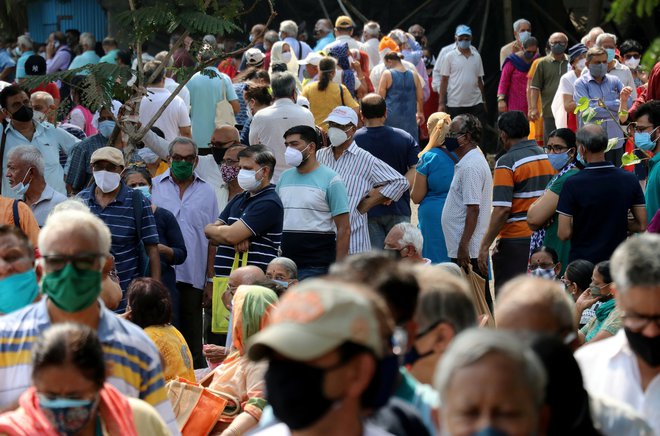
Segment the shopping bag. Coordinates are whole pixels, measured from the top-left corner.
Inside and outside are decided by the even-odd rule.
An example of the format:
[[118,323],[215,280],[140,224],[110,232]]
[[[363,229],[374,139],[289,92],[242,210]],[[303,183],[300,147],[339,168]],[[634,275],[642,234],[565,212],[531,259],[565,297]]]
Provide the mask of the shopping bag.
[[210,390],[181,378],[177,380],[173,380],[167,383],[168,396],[174,412],[178,426],[183,436],[192,436],[205,435],[209,434],[220,418],[227,403],[227,400],[217,395]]
[[495,327],[495,322],[489,307],[486,301],[485,293],[486,285],[485,279],[478,275],[473,269],[472,265],[468,264],[467,269],[464,271],[469,284],[470,284],[471,296],[478,314],[480,317],[484,315],[488,316],[486,325],[489,327]]
[[[222,297],[228,285],[229,277],[213,277],[212,316],[211,327],[212,333],[221,334],[227,334],[229,327],[229,310],[227,309],[222,301]],[[239,253],[236,252],[231,271],[233,271],[239,267]],[[247,265],[248,251],[242,254],[241,263],[241,267]]]
[[[216,104],[215,111],[215,128],[219,128],[225,125],[235,126],[236,122],[234,111],[232,106],[226,98],[226,91],[225,91],[222,99]],[[226,84],[223,80],[223,91],[225,90]]]

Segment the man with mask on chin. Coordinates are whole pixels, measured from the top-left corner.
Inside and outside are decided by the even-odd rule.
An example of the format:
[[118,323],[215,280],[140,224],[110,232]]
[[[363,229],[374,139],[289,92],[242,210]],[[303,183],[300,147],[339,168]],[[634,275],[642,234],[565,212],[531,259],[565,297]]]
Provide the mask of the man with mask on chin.
[[617,307],[621,312],[623,327],[616,336],[580,348],[575,355],[576,359],[582,370],[585,388],[592,394],[606,395],[627,403],[643,416],[657,434],[660,434],[660,261],[658,255],[660,248],[660,235],[644,234],[624,241],[616,250],[611,258],[612,274]]
[[328,135],[331,146],[318,151],[316,155],[319,163],[335,171],[345,183],[349,199],[351,235],[349,253],[353,254],[371,250],[368,225],[367,212],[376,205],[387,204],[400,199],[410,186],[406,178],[387,164],[367,151],[357,146],[353,138],[357,130],[358,119],[355,110],[345,106],[337,106],[324,121],[328,124]]
[[[141,264],[141,258],[148,257],[148,266],[150,277],[160,280],[160,258],[157,247],[159,240],[150,202],[137,191],[127,187],[121,180],[121,174],[125,167],[123,153],[115,147],[102,147],[93,153],[90,160],[92,168],[94,181],[90,187],[80,192],[78,196],[86,203],[92,213],[102,219],[108,227],[112,235],[112,245],[111,252],[114,257],[121,288],[124,294],[117,310],[118,313],[123,313],[126,306],[125,292],[133,278],[144,276],[147,265]],[[146,253],[141,253],[139,243],[140,237]]]
[[[108,381],[125,395],[142,399],[154,406],[173,433],[179,435],[175,418],[167,396],[159,352],[153,343],[139,327],[116,316],[112,311],[108,310],[100,298],[104,266],[111,261],[110,250],[112,237],[108,228],[101,219],[86,211],[69,209],[54,212],[48,219],[39,236],[41,256],[38,269],[42,270],[41,291],[46,297],[37,302],[0,318],[0,409],[15,408],[17,399],[32,383],[32,364],[31,351],[35,342],[51,324],[70,322],[85,324],[96,331],[103,346],[104,357],[109,368]],[[28,253],[16,251],[17,258]]]

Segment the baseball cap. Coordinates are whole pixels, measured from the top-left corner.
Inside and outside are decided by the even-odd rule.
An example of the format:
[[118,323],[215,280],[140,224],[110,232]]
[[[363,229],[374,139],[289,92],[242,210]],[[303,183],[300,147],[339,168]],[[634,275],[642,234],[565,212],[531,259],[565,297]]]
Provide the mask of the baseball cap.
[[106,146],[99,149],[94,152],[91,157],[90,162],[92,164],[99,161],[107,161],[114,164],[118,166],[125,166],[124,158],[123,154],[118,148]]
[[25,64],[25,71],[26,75],[46,75],[46,60],[42,56],[38,55],[31,55],[26,59]]
[[349,28],[354,27],[354,24],[351,18],[347,16],[340,16],[336,19],[335,23],[335,27],[338,28]]
[[299,106],[301,106],[309,109],[310,108],[310,104],[309,100],[305,97],[301,95],[298,95],[297,98],[296,104]]
[[328,116],[324,121],[326,123],[330,122],[334,122],[341,125],[346,125],[350,123],[356,126],[358,125],[358,120],[356,112],[352,109],[348,107],[344,106],[337,106]]
[[261,50],[254,48],[250,48],[245,52],[245,56],[247,65],[252,66],[258,66],[262,65],[264,60],[265,56]]
[[576,58],[585,53],[589,50],[588,49],[585,44],[579,43],[569,48],[568,52],[569,60],[572,63]]
[[320,60],[324,58],[323,57],[320,53],[316,52],[311,52],[302,60],[298,60],[298,64],[303,65],[312,64],[310,65],[318,66],[320,62]]
[[248,353],[249,358],[256,361],[271,356],[274,351],[289,359],[300,361],[312,360],[322,356],[337,348],[344,343],[351,342],[368,348],[378,357],[383,356],[382,342],[374,307],[367,297],[347,284],[312,278],[296,286],[286,292],[272,313],[268,326],[250,338]]
[[468,36],[472,36],[472,32],[469,26],[465,25],[458,25],[456,29],[455,36],[462,36],[466,35]]

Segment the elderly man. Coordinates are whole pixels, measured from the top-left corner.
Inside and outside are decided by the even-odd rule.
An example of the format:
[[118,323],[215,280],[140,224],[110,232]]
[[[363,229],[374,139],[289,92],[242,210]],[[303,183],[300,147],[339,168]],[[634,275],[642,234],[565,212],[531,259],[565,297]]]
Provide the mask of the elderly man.
[[102,42],[102,47],[105,53],[105,55],[100,58],[99,62],[103,62],[107,63],[116,64],[117,63],[116,58],[119,51],[118,44],[115,38],[109,36],[104,38]]
[[[353,21],[350,17],[346,16],[338,16],[335,22],[334,30],[335,40],[332,45],[336,44],[340,44],[347,43],[349,48],[351,49],[360,50],[359,42],[352,37],[355,25]],[[329,46],[326,48],[330,48]]]
[[41,282],[41,290],[47,297],[18,311],[0,318],[0,408],[12,407],[22,392],[32,385],[32,363],[31,352],[35,341],[53,323],[74,322],[82,323],[97,331],[109,370],[108,381],[126,396],[141,398],[154,406],[168,425],[173,434],[178,435],[179,431],[167,394],[158,350],[142,329],[114,315],[99,299],[104,266],[110,261],[111,233],[102,220],[90,213],[79,210],[63,210],[53,214],[48,220],[40,235],[41,263],[44,275]]
[[216,221],[219,214],[216,198],[212,186],[203,180],[195,171],[198,161],[198,148],[192,140],[182,137],[174,139],[169,147],[169,155],[170,169],[153,180],[152,199],[154,203],[170,211],[176,218],[183,235],[188,255],[184,263],[175,267],[177,286],[180,296],[181,319],[186,321],[182,326],[181,331],[191,350],[196,368],[205,366],[202,353],[202,316],[201,312],[204,295],[212,295],[212,282],[215,275],[213,268],[215,251],[204,234],[205,226]]
[[[526,346],[512,334],[486,329],[471,329],[460,334],[450,345],[438,366],[434,385],[440,394],[442,408],[438,423],[438,429],[443,434],[452,435],[478,434],[482,432],[495,431],[493,426],[497,426],[497,433],[517,435],[545,434],[545,419],[541,416],[547,377],[542,363],[532,350]],[[507,404],[513,419],[496,419],[503,404]]]
[[617,39],[616,35],[609,33],[601,33],[596,39],[595,47],[602,48],[607,53],[607,74],[618,77],[624,86],[631,88],[633,101],[637,96],[635,81],[629,67],[620,63],[616,58],[617,44]]
[[0,317],[27,306],[39,298],[39,281],[41,277],[42,269],[35,269],[35,252],[33,246],[23,232],[14,225],[0,225],[0,259],[10,267],[0,270]]
[[[100,59],[96,52],[95,53],[96,40],[93,34],[88,32],[85,32],[80,35],[79,43],[82,51],[80,55],[76,56],[72,61],[68,68],[70,70],[78,69],[87,65],[93,65],[98,63]],[[85,71],[77,73],[80,74],[89,74]]]
[[44,226],[46,219],[56,205],[66,200],[66,196],[56,191],[45,182],[44,171],[45,166],[43,157],[39,149],[31,146],[19,146],[12,149],[8,154],[7,171],[6,176],[9,180],[11,187],[17,198],[26,203],[31,209],[40,228]]
[[57,31],[50,34],[48,40],[46,47],[46,51],[47,73],[50,74],[66,70],[73,59],[73,53],[67,43],[66,37],[62,31]]
[[316,41],[316,44],[313,49],[316,52],[322,51],[326,46],[335,41],[335,37],[333,33],[333,29],[332,22],[328,19],[324,18],[318,20],[315,24],[314,29],[314,33],[313,35]]
[[384,250],[390,250],[394,253],[396,257],[406,261],[428,265],[431,265],[431,260],[422,257],[423,243],[423,238],[421,232],[418,227],[410,223],[399,223],[392,228],[385,238]]
[[20,51],[21,55],[16,62],[16,70],[15,79],[17,80],[25,78],[27,75],[25,67],[25,63],[29,57],[35,54],[34,49],[33,41],[29,36],[25,35],[20,35],[17,40],[17,47]]
[[[312,51],[312,49],[306,42],[298,40],[298,34],[299,28],[295,21],[291,20],[286,20],[281,22],[279,29],[279,36],[280,40],[285,42],[289,45],[291,52],[295,54],[296,59],[300,60],[306,58]],[[298,74],[298,78],[301,82],[303,79],[303,69],[299,68]]]
[[370,70],[373,70],[381,61],[379,54],[380,31],[381,32],[380,26],[377,22],[371,21],[365,24],[363,28],[362,37],[363,42],[360,46],[360,50],[364,51],[368,55],[370,64]]
[[34,118],[40,122],[49,122],[50,124],[54,124],[57,113],[57,106],[53,97],[50,93],[43,91],[35,91],[30,96],[30,102],[34,112]]
[[501,69],[507,57],[512,54],[523,50],[523,44],[532,34],[532,28],[531,23],[527,20],[523,18],[517,20],[513,23],[514,41],[511,42],[503,46],[500,51],[500,69]]

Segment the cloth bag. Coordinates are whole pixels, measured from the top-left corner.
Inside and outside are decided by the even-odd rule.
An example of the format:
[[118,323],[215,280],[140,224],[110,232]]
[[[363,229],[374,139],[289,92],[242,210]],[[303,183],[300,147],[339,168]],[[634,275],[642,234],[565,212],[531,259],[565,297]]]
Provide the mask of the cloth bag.
[[470,263],[464,271],[467,280],[470,285],[472,299],[479,316],[487,315],[487,326],[494,328],[495,326],[495,322],[486,300],[485,294],[486,284],[485,279],[478,275],[473,269],[472,265]]
[[232,126],[236,125],[236,120],[233,108],[229,102],[226,98],[226,83],[223,79],[223,98],[216,104],[215,111],[215,128],[218,128],[224,125],[228,125]]
[[[212,333],[220,334],[224,334],[228,333],[229,325],[229,319],[230,313],[222,301],[222,297],[228,285],[229,277],[225,276],[226,277],[213,277],[212,316],[211,327]],[[233,264],[231,270],[232,272],[239,267],[239,253],[236,252]],[[248,258],[248,252],[244,252],[241,259],[241,267],[246,266]]]
[[210,390],[181,378],[178,379],[170,381],[167,385],[168,397],[172,406],[177,422],[177,424],[183,436],[191,436],[206,435],[210,433],[218,421],[228,401]]

